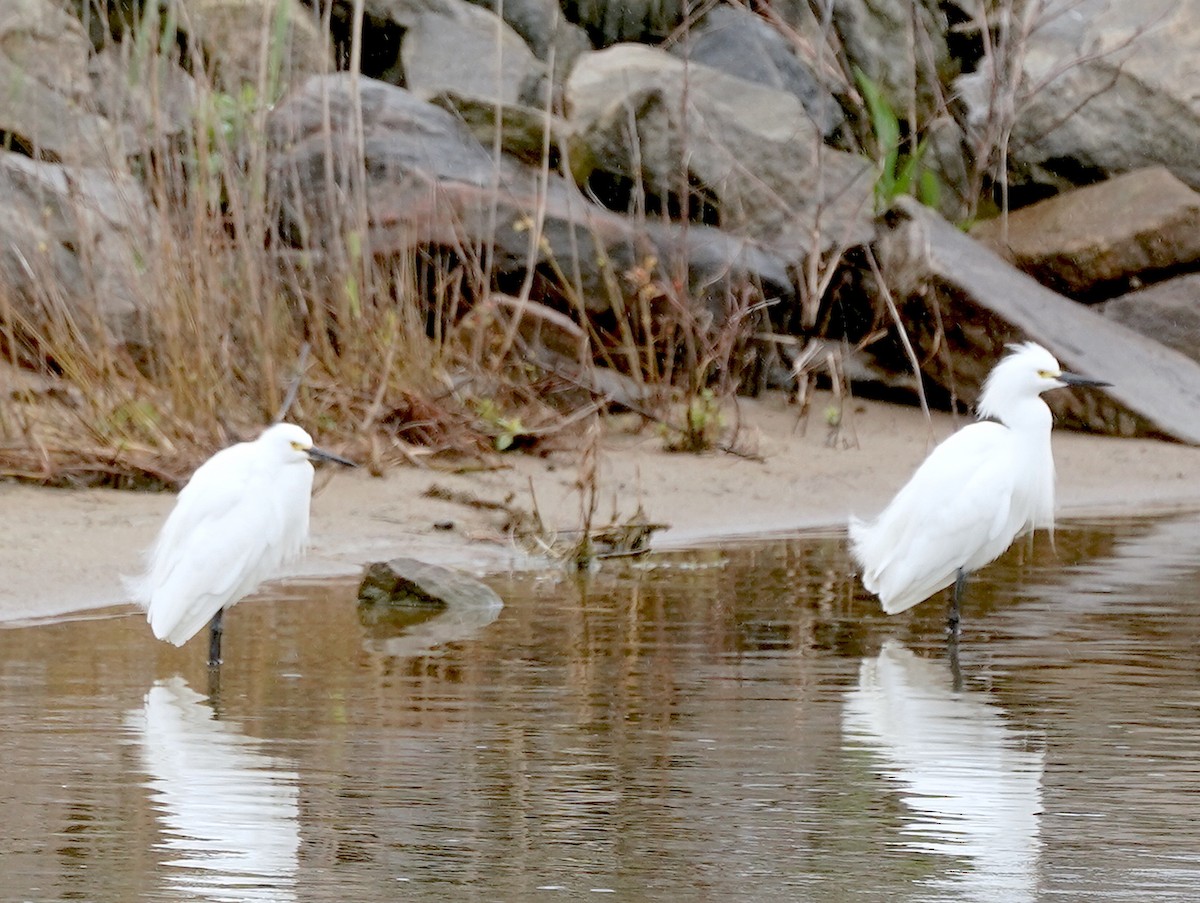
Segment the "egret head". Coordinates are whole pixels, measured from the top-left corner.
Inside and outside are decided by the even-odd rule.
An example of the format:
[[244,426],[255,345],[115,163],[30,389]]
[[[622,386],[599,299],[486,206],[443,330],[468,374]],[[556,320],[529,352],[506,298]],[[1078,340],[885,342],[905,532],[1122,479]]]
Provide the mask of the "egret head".
[[310,462],[314,460],[328,460],[348,466],[358,466],[353,462],[334,454],[315,447],[311,436],[299,426],[287,423],[279,423],[264,431],[257,441],[277,452],[281,461],[287,463]]
[[1032,342],[1009,345],[1010,353],[995,366],[986,379],[977,407],[980,417],[991,417],[1006,423],[1017,405],[1034,398],[1048,390],[1070,386],[1106,386],[1110,383],[1084,377],[1064,371],[1051,353],[1041,345]]

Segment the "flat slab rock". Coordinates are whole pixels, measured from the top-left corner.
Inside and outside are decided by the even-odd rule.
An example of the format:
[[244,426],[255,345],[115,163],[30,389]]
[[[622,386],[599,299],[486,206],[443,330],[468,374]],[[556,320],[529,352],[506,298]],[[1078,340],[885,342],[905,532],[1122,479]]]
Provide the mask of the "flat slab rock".
[[1044,285],[1073,297],[1120,294],[1148,275],[1194,264],[1200,257],[1200,195],[1162,167],[1150,167],[1062,194],[1010,213],[1006,225],[998,218],[979,223],[970,232]]
[[472,608],[500,608],[504,604],[496,592],[481,582],[461,572],[409,558],[398,557],[385,562],[376,562],[367,566],[358,591],[359,603],[381,605],[417,607]]
[[1164,437],[1200,445],[1200,363],[1093,310],[1047,289],[927,208],[902,200],[896,207],[897,225],[879,241],[880,259],[902,310],[902,318],[927,374],[964,400],[974,403],[985,376],[1009,342],[1031,338],[1047,347],[1066,369],[1112,383],[1108,389],[1057,390],[1044,396],[1060,422],[1111,435]]

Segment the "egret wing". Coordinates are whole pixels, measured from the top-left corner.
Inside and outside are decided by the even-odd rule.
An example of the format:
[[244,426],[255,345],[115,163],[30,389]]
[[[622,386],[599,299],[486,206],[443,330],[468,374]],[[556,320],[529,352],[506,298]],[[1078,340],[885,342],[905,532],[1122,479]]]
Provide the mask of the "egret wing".
[[152,562],[162,552],[168,553],[187,538],[197,525],[236,509],[241,500],[248,496],[248,489],[256,479],[256,468],[249,444],[239,444],[219,451],[200,466],[179,493],[176,503],[162,529],[151,553]]
[[221,609],[237,601],[272,573],[267,569],[270,537],[277,531],[276,516],[271,506],[257,505],[249,496],[241,504],[190,522],[188,531],[179,535],[171,548],[171,556],[161,558],[148,576],[154,582],[149,587],[148,616],[155,635],[181,646]]
[[864,580],[873,579],[897,560],[904,557],[914,536],[914,527],[922,525],[953,502],[965,482],[986,463],[991,447],[1003,437],[994,433],[1005,428],[989,422],[971,425],[953,434],[935,448],[879,516],[871,523],[851,522],[852,548],[864,572]]
[[[878,519],[870,524],[851,525],[854,554],[864,569],[864,584],[879,595],[888,613],[903,611],[952,582],[959,568],[967,567],[981,549],[989,550],[1001,542],[1008,521],[1012,488],[1012,471],[1008,429],[996,423],[975,423],[954,434],[935,449]],[[1009,537],[991,557],[1008,545]]]
[[952,502],[912,539],[904,557],[895,561],[882,582],[879,593],[887,612],[896,613],[917,604],[953,582],[960,569],[969,572],[985,564],[1001,553],[1011,541],[1011,536],[1006,536],[1002,526],[1010,519],[1010,494],[995,494],[986,480],[973,480],[966,484]]

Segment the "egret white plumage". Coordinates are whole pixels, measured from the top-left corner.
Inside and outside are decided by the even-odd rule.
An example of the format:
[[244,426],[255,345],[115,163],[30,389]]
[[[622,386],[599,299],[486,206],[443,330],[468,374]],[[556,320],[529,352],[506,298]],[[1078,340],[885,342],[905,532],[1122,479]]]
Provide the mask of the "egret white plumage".
[[279,575],[284,567],[299,556],[307,545],[314,458],[354,466],[350,461],[315,447],[309,434],[297,425],[282,423],[267,429],[254,441],[240,443],[217,452],[196,470],[182,490],[151,551],[144,574],[126,582],[135,600],[147,609],[147,618],[156,637],[180,646],[210,622],[210,665],[219,664],[223,611],[256,589],[265,580]]
[[861,569],[864,587],[879,596],[885,613],[903,612],[954,582],[948,626],[957,631],[959,604],[967,575],[997,558],[1018,535],[1037,528],[1052,529],[1054,513],[1054,467],[1050,439],[1052,416],[1040,393],[1065,386],[1103,386],[1109,384],[1063,371],[1049,351],[1033,342],[1010,346],[1011,352],[995,366],[987,378],[976,409],[982,421],[964,427],[938,445],[880,515],[870,523],[851,517],[849,528],[851,553]]

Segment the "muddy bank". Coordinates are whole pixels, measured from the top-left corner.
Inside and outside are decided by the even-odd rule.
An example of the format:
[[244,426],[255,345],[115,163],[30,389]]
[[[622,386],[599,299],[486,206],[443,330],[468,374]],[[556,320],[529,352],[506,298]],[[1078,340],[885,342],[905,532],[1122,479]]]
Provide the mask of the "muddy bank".
[[[655,431],[627,432],[615,423],[604,438],[597,523],[631,516],[640,504],[648,519],[671,525],[654,539],[655,548],[677,547],[744,535],[822,527],[841,528],[848,513],[874,514],[912,471],[932,445],[967,420],[935,413],[931,427],[917,409],[859,401],[846,409],[840,429],[832,431],[825,419],[826,399],[817,399],[805,420],[778,395],[739,404],[739,445],[756,452],[761,461],[724,454],[688,455],[667,453]],[[462,567],[478,573],[545,564],[505,540],[502,511],[430,496],[460,494],[521,509],[532,509],[531,488],[543,520],[553,529],[568,531],[581,523],[575,452],[562,452],[543,459],[517,455],[501,458],[501,469],[456,475],[413,467],[393,470],[384,479],[346,471],[319,473],[313,508],[311,553],[297,572],[306,575],[356,574],[363,563],[402,554]],[[173,496],[97,491],[64,491],[0,484],[0,622],[9,623],[127,603],[119,575],[132,573],[173,502]],[[1152,440],[1114,439],[1060,431],[1054,440],[1059,477],[1059,516],[1088,513],[1128,513],[1200,506],[1200,449]]]

